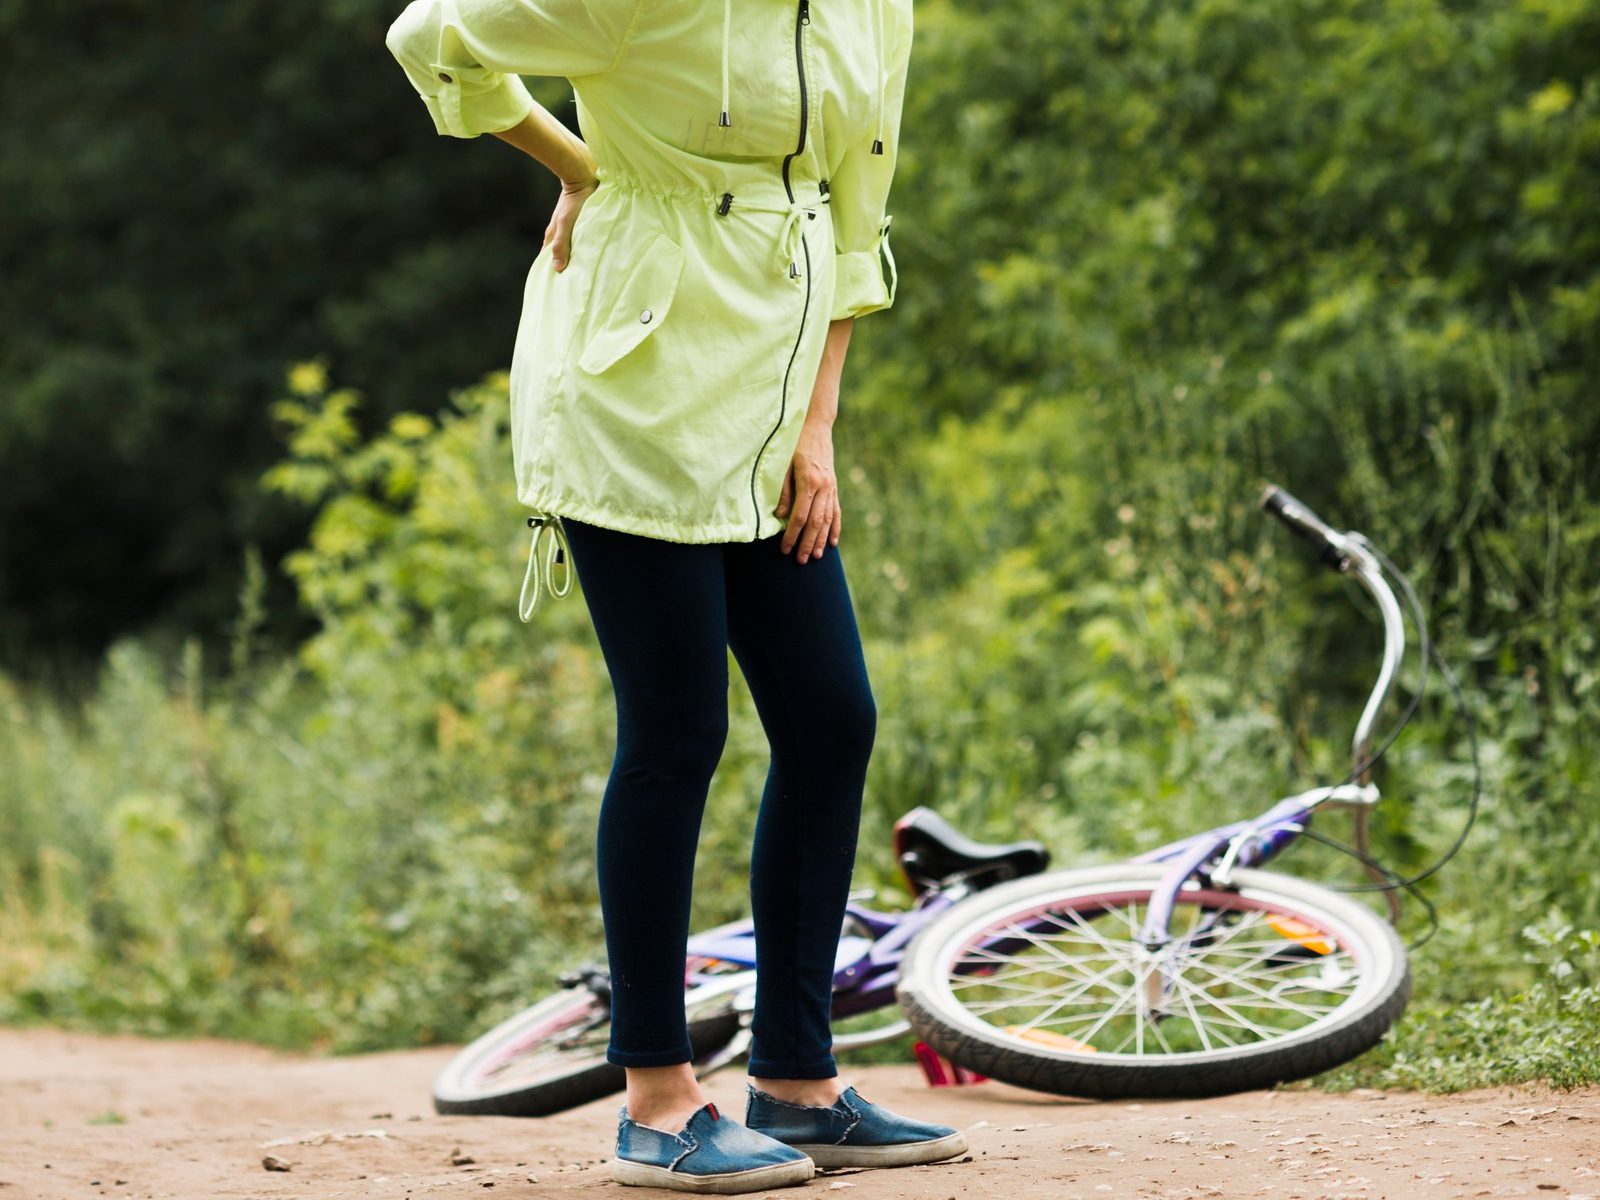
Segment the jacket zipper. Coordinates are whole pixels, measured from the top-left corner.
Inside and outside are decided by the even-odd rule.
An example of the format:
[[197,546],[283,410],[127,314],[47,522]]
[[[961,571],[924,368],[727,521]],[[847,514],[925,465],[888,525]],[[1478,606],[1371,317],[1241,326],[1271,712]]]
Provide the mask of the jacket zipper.
[[[756,480],[762,455],[781,426],[786,412],[788,387],[794,361],[803,336],[811,291],[811,267],[808,245],[801,230],[802,249],[806,262],[805,281],[806,289],[800,322],[783,381],[778,420],[764,442],[752,466],[750,485],[752,504],[755,515],[755,536],[759,537],[761,513],[756,492]],[[782,179],[790,204],[795,200],[790,180],[790,164],[792,159],[805,150],[808,122],[808,102],[803,55],[803,26],[810,24],[809,0],[799,0],[795,32],[795,54],[800,87],[800,118],[799,139],[796,150],[786,155],[782,164]]]
[[810,24],[809,0],[799,0],[798,16],[795,28],[795,44],[797,68],[800,86],[800,119],[799,140],[796,150],[785,156],[782,165],[783,180],[788,198],[792,202],[794,198],[789,176],[790,161],[805,150],[808,121],[808,100],[803,59],[803,26]]

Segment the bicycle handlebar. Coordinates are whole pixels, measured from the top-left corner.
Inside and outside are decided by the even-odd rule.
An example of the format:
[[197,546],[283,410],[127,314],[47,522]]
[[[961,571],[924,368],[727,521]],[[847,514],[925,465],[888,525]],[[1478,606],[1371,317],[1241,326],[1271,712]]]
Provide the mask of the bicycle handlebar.
[[[1353,748],[1357,765],[1366,763],[1376,719],[1394,684],[1406,643],[1404,623],[1399,604],[1385,579],[1380,564],[1363,535],[1357,531],[1336,532],[1294,496],[1275,485],[1268,485],[1261,496],[1262,507],[1315,547],[1322,562],[1350,576],[1370,594],[1379,607],[1385,631],[1383,660],[1378,679],[1357,726]],[[1368,772],[1361,769],[1357,782],[1366,783]]]
[[1315,548],[1321,561],[1331,568],[1342,572],[1348,568],[1348,552],[1345,538],[1322,521],[1308,506],[1280,487],[1268,484],[1261,498],[1261,506]]

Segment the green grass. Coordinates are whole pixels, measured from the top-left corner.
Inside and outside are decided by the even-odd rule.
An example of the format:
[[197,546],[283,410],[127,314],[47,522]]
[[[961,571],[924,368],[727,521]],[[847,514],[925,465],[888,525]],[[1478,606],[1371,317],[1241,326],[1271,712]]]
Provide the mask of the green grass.
[[1318,1077],[1316,1085],[1333,1091],[1359,1087],[1395,1087],[1444,1092],[1537,1080],[1565,1089],[1600,1082],[1600,931],[1576,929],[1555,913],[1522,931],[1528,958],[1541,968],[1540,976],[1526,987],[1445,1003],[1436,998],[1442,989],[1438,976],[1449,970],[1449,963],[1434,955],[1421,959],[1420,1002],[1414,1002],[1378,1047],[1354,1062]]

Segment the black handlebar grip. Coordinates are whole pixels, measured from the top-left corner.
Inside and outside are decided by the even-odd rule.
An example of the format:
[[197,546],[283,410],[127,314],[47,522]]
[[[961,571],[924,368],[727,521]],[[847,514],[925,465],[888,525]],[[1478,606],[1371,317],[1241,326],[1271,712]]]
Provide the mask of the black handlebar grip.
[[1311,543],[1324,563],[1334,569],[1343,570],[1346,557],[1339,548],[1340,537],[1307,506],[1285,490],[1269,484],[1264,491],[1261,500],[1262,507],[1277,518],[1296,534]]

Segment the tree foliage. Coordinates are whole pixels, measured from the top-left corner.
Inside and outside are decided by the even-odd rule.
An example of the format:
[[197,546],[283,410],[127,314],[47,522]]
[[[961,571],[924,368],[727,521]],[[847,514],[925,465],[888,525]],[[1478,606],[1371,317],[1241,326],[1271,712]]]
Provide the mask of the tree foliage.
[[[402,409],[437,410],[448,387],[503,364],[515,330],[521,283],[557,189],[548,171],[491,138],[470,146],[438,135],[382,41],[395,0],[152,3],[94,0],[85,4],[7,3],[0,18],[0,255],[7,286],[1,290],[0,521],[0,661],[30,667],[61,654],[96,653],[111,637],[155,624],[219,640],[239,579],[245,545],[259,543],[273,563],[304,535],[304,515],[261,492],[254,482],[280,449],[268,412],[287,363],[320,356],[346,381],[372,397],[369,426]],[[561,81],[543,80],[540,94],[554,111],[571,117]],[[268,596],[272,613],[287,619],[293,596],[280,586]]]

